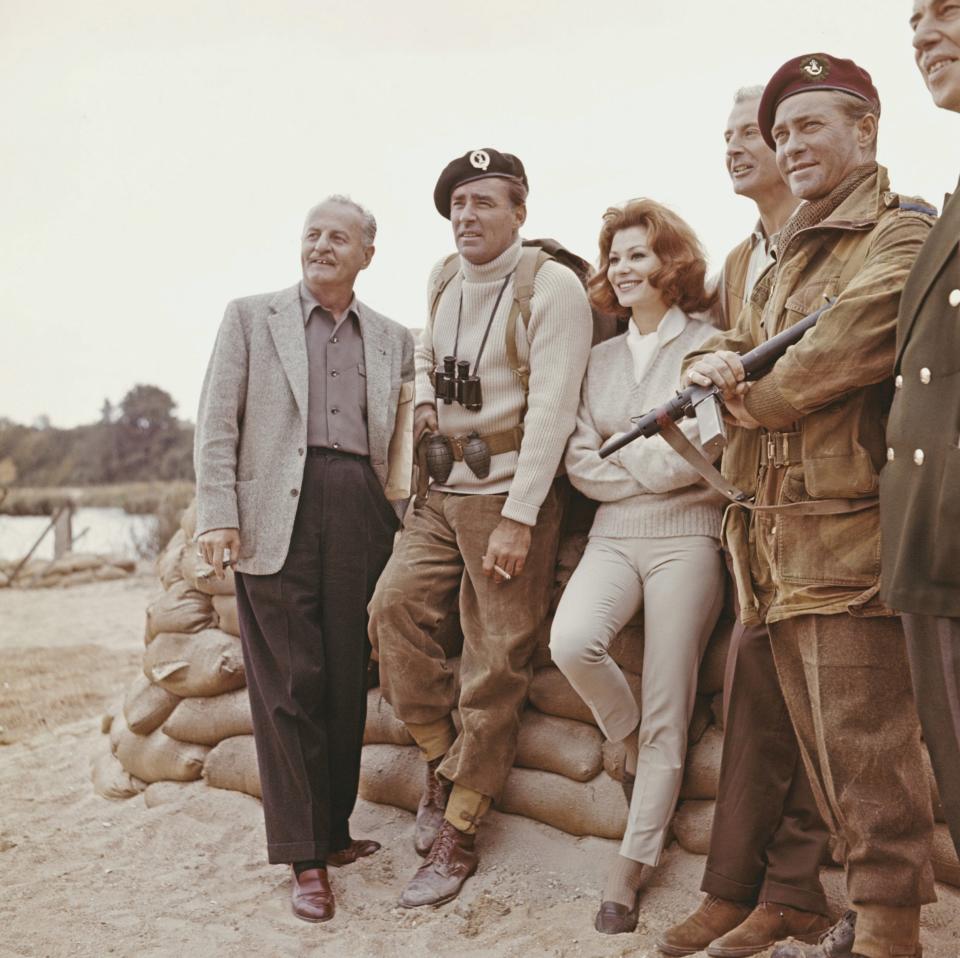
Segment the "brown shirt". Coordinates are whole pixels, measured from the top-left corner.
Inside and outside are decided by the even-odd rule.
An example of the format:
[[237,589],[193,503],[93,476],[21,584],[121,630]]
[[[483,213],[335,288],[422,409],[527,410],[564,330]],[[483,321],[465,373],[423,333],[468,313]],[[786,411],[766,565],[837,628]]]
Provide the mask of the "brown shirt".
[[366,408],[366,380],[363,343],[360,327],[357,301],[355,297],[341,320],[337,322],[329,311],[320,305],[305,284],[301,283],[300,296],[303,313],[308,364],[308,406],[307,445],[331,448],[362,455],[369,455]]

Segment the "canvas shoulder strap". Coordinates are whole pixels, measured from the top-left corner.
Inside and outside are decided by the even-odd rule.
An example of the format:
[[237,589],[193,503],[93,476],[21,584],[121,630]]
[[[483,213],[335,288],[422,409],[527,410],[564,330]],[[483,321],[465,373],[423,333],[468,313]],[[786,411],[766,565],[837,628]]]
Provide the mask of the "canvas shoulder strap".
[[522,318],[525,333],[528,329],[531,316],[531,303],[536,275],[543,264],[554,258],[540,247],[523,247],[514,275],[513,301],[506,325],[505,342],[508,364],[518,379],[523,393],[523,414],[525,414],[527,397],[529,392],[529,365],[521,362],[518,354],[516,339],[518,318]]

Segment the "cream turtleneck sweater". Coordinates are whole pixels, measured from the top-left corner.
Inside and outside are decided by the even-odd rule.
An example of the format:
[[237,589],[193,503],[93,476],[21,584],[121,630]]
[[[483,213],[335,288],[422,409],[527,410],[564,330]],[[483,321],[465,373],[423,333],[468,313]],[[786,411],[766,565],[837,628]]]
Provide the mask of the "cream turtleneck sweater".
[[[501,515],[532,526],[560,464],[566,442],[574,427],[580,387],[590,349],[593,321],[584,290],[571,270],[552,261],[543,264],[535,279],[528,329],[518,317],[516,335],[518,357],[530,367],[529,393],[521,450],[492,456],[490,474],[480,481],[462,461],[454,464],[449,480],[439,490],[463,494],[508,494]],[[437,405],[430,372],[445,356],[453,353],[461,291],[463,302],[457,359],[470,361],[472,370],[486,326],[505,278],[511,275],[520,260],[521,245],[519,240],[496,259],[477,266],[461,258],[461,273],[443,291],[432,328],[428,321],[416,349],[416,403],[436,403],[440,432],[450,436],[465,436],[474,430],[483,436],[512,428],[520,422],[523,397],[519,383],[508,362],[505,341],[507,319],[513,303],[513,279],[506,285],[489,334],[478,370],[483,390],[483,408],[473,413],[457,403]],[[443,265],[442,259],[430,273],[428,298]]]

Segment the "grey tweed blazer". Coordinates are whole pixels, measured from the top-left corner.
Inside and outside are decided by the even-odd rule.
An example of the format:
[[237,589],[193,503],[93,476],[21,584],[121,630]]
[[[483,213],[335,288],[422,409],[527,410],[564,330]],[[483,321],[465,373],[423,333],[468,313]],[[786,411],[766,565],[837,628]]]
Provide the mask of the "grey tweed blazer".
[[[307,430],[308,363],[298,283],[286,290],[234,300],[227,305],[205,376],[198,413],[194,454],[197,483],[197,535],[217,528],[239,528],[242,544],[237,570],[253,574],[273,574],[281,569],[288,551],[304,472]],[[389,495],[388,456],[396,429],[410,425],[413,397],[413,337],[409,330],[359,302],[358,311],[365,356],[369,450],[372,468]]]

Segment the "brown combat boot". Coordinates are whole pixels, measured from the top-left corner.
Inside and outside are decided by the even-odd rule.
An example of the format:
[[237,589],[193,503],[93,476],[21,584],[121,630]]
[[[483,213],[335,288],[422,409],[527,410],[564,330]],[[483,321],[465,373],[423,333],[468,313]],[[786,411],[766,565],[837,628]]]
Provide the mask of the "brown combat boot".
[[427,763],[426,781],[417,810],[414,841],[416,853],[422,857],[427,855],[436,839],[442,823],[452,785],[448,782],[439,778],[436,773],[442,760],[442,755]]
[[831,927],[830,919],[823,915],[797,909],[777,903],[760,902],[744,921],[729,932],[711,943],[706,950],[710,958],[745,958],[765,950],[778,942],[791,938],[810,944],[818,942],[821,935]]
[[806,945],[796,941],[789,941],[778,944],[771,954],[771,958],[851,958],[856,929],[856,911],[849,910],[834,925],[821,935],[818,943],[814,945]]
[[437,837],[424,862],[401,895],[398,905],[408,908],[442,904],[457,896],[466,880],[477,870],[478,858],[475,849],[475,835],[462,832],[443,818]]
[[683,921],[667,930],[657,942],[657,947],[662,953],[679,958],[704,950],[710,943],[735,928],[749,916],[754,907],[750,904],[732,901],[708,895],[694,912]]

